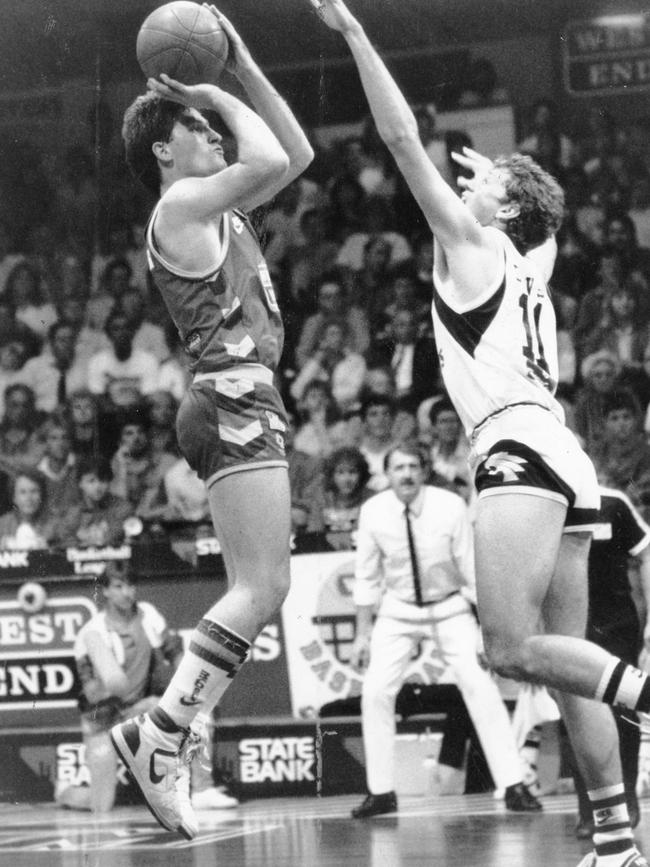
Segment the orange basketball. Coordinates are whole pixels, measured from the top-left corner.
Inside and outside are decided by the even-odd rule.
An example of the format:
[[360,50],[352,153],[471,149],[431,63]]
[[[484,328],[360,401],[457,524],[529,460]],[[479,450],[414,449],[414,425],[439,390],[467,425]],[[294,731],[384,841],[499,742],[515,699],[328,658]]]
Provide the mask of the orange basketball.
[[217,19],[207,8],[190,0],[177,0],[157,8],[145,19],[139,31],[136,44],[137,59],[146,77],[159,77],[162,72],[185,84],[216,83],[227,60],[229,45],[228,40]]

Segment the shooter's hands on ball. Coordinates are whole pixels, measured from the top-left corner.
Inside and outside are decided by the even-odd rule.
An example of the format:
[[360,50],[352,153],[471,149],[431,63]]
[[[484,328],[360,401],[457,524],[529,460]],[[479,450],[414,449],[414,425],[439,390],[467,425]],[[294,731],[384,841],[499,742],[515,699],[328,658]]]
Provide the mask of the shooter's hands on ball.
[[310,0],[311,5],[315,8],[320,18],[332,29],[340,32],[344,34],[352,30],[359,23],[341,0]]
[[228,56],[225,67],[227,71],[236,76],[252,66],[254,62],[250,53],[244,42],[229,19],[212,4],[205,3],[201,4],[214,15],[228,39],[229,47]]
[[451,158],[459,165],[472,173],[470,178],[460,175],[457,180],[458,186],[464,189],[473,190],[476,177],[492,168],[493,164],[492,160],[484,156],[478,152],[468,147],[463,147],[462,153],[456,152],[451,152]]
[[148,78],[147,83],[148,89],[158,94],[161,98],[187,106],[199,109],[214,109],[215,99],[223,92],[215,85],[208,84],[186,85],[173,79],[165,73],[161,73],[160,78]]

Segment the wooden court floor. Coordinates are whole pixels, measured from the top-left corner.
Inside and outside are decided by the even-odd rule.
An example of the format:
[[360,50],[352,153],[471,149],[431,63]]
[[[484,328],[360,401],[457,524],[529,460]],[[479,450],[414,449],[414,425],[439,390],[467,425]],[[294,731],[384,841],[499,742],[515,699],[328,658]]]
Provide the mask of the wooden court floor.
[[[432,797],[401,797],[399,814],[360,821],[350,819],[349,810],[360,801],[358,796],[256,800],[234,810],[201,812],[200,835],[191,843],[161,830],[144,807],[119,808],[104,819],[60,809],[53,804],[35,805],[0,804],[0,867],[210,867],[372,867],[405,867],[411,865],[442,867],[575,867],[588,847],[574,839],[575,800],[573,795],[545,796],[543,814],[510,814],[489,795]],[[650,853],[650,800],[642,802],[643,819],[636,834],[642,848]]]

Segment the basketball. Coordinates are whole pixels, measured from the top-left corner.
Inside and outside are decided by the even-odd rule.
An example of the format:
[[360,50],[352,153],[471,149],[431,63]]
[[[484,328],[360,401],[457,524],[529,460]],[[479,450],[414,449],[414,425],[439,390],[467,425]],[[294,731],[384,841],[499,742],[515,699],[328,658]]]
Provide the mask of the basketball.
[[214,14],[202,6],[189,0],[178,0],[156,8],[144,21],[139,31],[136,44],[137,59],[146,77],[159,77],[163,72],[184,84],[216,83],[226,63],[229,45],[227,37]]

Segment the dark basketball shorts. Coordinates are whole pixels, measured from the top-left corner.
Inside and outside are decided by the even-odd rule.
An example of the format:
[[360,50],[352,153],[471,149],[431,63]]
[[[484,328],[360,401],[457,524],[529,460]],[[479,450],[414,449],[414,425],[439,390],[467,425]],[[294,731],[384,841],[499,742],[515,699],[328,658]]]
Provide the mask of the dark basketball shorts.
[[262,381],[251,368],[249,377],[241,373],[243,364],[236,371],[196,377],[182,400],[177,417],[176,427],[179,446],[185,458],[201,479],[209,485],[230,473],[271,466],[287,466],[285,451],[285,437],[287,421],[281,397],[272,383],[271,374]]
[[550,412],[540,407],[526,405],[509,408],[488,420],[473,434],[470,464],[475,470],[475,485],[479,498],[514,492],[533,494],[566,503],[568,508],[565,523],[565,532],[591,531],[597,522],[600,505],[600,495],[595,469],[572,432]]

